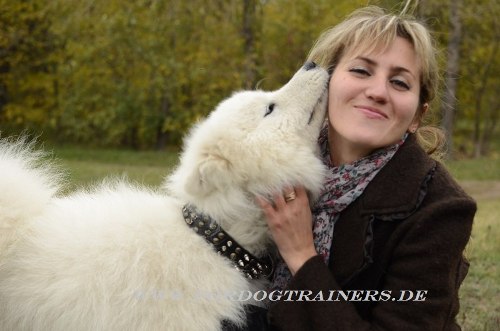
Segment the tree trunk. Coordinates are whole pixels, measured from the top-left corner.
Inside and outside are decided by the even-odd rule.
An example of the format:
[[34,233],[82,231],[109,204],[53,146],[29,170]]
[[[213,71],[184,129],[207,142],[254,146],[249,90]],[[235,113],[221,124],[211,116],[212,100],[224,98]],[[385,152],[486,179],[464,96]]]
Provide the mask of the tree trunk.
[[461,29],[460,10],[462,0],[450,0],[450,19],[451,29],[448,42],[447,50],[448,56],[445,77],[445,88],[442,107],[443,119],[443,126],[446,136],[447,146],[446,159],[452,157],[453,151],[453,142],[452,135],[453,131],[454,113],[457,107],[456,93],[457,81],[459,70],[459,52],[461,40]]
[[[479,158],[485,154],[491,138],[497,122],[498,116],[497,116],[496,108],[490,108],[490,117],[484,124],[482,118],[483,106],[483,100],[487,89],[488,81],[491,75],[491,67],[496,58],[498,51],[498,40],[495,39],[493,49],[489,58],[483,69],[480,81],[480,86],[475,94],[476,95],[475,106],[474,129],[473,137],[474,149],[474,157]],[[481,131],[481,125],[483,128]]]
[[245,67],[245,84],[244,88],[250,89],[255,87],[257,75],[257,57],[255,43],[256,45],[258,19],[257,21],[257,5],[258,0],[243,0],[243,19],[242,34],[244,41]]
[[156,147],[155,145],[156,150],[161,150],[165,148],[167,144],[169,138],[169,134],[163,129],[163,125],[170,113],[170,102],[169,97],[165,94],[162,99],[160,112],[161,114],[160,118],[158,122],[157,130],[156,135]]

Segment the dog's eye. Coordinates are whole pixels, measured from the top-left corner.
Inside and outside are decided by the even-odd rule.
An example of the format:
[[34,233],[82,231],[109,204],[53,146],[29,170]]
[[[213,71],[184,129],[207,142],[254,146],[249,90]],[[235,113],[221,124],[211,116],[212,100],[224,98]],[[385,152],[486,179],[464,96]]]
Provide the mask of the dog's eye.
[[274,111],[275,105],[276,104],[272,103],[268,105],[266,109],[266,113],[265,113],[264,117],[270,114]]

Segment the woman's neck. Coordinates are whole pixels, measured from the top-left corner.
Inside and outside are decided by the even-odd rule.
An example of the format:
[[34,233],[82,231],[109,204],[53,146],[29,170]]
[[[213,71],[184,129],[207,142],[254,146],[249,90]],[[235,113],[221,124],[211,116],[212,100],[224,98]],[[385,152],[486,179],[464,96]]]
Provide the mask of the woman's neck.
[[334,166],[339,166],[345,164],[350,164],[370,154],[372,151],[371,149],[365,146],[360,146],[360,145],[347,140],[341,136],[337,133],[330,127],[328,131],[328,141],[330,153],[330,160]]

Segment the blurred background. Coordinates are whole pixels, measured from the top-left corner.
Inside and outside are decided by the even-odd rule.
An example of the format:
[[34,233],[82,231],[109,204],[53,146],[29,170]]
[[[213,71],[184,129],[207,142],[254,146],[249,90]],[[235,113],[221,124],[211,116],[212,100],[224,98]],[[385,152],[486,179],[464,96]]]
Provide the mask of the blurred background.
[[[57,143],[141,149],[159,149],[178,144],[186,130],[195,120],[211,111],[216,104],[235,90],[245,88],[275,89],[285,83],[304,61],[314,41],[322,31],[335,24],[356,8],[372,3],[394,11],[401,8],[402,1],[316,0],[134,0],[0,0],[0,129],[3,136],[23,132],[42,135],[43,140]],[[444,72],[442,94],[432,106],[435,122],[449,131],[451,156],[459,157],[499,156],[499,99],[498,87],[500,78],[499,33],[500,2],[488,0],[425,0],[420,2],[414,13],[431,28],[439,44],[441,64]]]
[[[239,89],[275,89],[283,85],[304,62],[309,50],[320,33],[338,22],[355,9],[367,5],[377,5],[395,11],[403,7],[402,1],[339,0],[0,0],[0,137],[29,135],[49,149],[67,171],[67,192],[98,183],[103,177],[124,176],[147,187],[157,187],[176,164],[183,135],[195,121],[207,115],[220,101]],[[438,44],[443,80],[440,96],[431,105],[432,121],[447,131],[448,145],[445,163],[466,191],[476,199],[479,207],[471,239],[466,252],[472,266],[460,293],[462,307],[458,316],[464,330],[500,330],[500,240],[500,159],[499,98],[500,62],[499,49],[500,33],[500,0],[421,0],[413,13],[433,31]]]

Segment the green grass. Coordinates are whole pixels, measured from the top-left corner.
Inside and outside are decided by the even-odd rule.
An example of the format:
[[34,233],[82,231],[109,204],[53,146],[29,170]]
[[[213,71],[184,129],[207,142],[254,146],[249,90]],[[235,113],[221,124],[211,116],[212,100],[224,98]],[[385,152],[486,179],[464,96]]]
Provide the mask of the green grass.
[[93,185],[105,178],[125,177],[132,181],[149,186],[158,186],[162,181],[172,170],[178,162],[178,151],[164,151],[160,152],[150,151],[113,150],[99,149],[84,149],[70,148],[66,147],[53,150],[56,161],[66,171],[69,185],[68,190],[73,190],[79,187]]
[[[461,300],[461,308],[458,319],[464,331],[479,331],[500,330],[500,292],[500,276],[499,272],[500,252],[500,229],[499,225],[500,213],[500,159],[462,160],[450,162],[446,164],[450,171],[459,181],[468,193],[472,195],[478,202],[478,212],[476,216],[471,239],[465,253],[471,263],[471,267],[460,292]],[[126,176],[131,180],[149,186],[158,186],[164,178],[178,162],[178,155],[177,151],[159,152],[140,152],[121,150],[95,150],[72,148],[55,148],[54,153],[61,166],[68,169],[69,191],[82,186],[91,185],[106,177],[119,177]]]
[[[130,178],[148,185],[157,185],[162,179],[177,164],[179,151],[175,150],[158,152],[152,151],[140,151],[105,149],[90,149],[66,147],[54,148],[53,153],[60,162],[62,166],[70,170],[70,182],[74,185],[84,185],[109,176],[119,176],[126,175]],[[494,159],[470,159],[446,162],[447,167],[458,181],[483,181],[500,180],[500,158]]]
[[460,290],[460,297],[461,307],[458,319],[464,331],[487,331],[500,330],[500,279],[500,272],[499,268],[500,256],[500,158],[492,159],[468,159],[452,161],[445,163],[449,170],[462,185],[466,191],[474,197],[478,204],[478,210],[475,219],[471,238],[465,253],[471,264],[469,272]]
[[478,212],[476,216],[471,238],[466,250],[466,254],[471,264],[469,273],[462,286],[460,291],[461,303],[461,308],[458,319],[461,323],[465,331],[479,331],[500,330],[500,285],[500,275],[499,271],[500,253],[500,230],[499,226],[500,206],[500,197],[492,198],[478,199]]
[[481,181],[490,180],[500,180],[500,158],[490,159],[480,158],[482,159],[470,159],[458,160],[450,161],[445,163],[447,167],[457,180],[477,180]]

